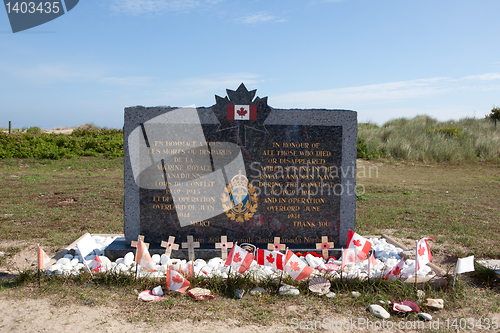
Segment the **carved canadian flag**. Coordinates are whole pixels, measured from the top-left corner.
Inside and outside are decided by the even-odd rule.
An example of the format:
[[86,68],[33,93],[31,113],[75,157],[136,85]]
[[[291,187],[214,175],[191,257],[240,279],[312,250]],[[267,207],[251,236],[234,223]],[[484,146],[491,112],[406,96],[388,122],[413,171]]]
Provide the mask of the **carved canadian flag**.
[[228,105],[227,108],[227,119],[230,120],[256,120],[257,118],[257,106],[255,105]]

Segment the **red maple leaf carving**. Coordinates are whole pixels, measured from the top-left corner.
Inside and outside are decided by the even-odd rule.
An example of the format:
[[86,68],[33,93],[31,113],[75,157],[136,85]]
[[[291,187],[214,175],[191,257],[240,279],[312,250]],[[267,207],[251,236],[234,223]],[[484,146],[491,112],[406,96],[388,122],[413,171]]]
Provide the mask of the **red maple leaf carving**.
[[396,275],[400,275],[401,271],[401,268],[398,266],[396,266],[393,271],[393,275],[398,276]]
[[238,111],[237,109],[238,116],[239,114],[242,118],[243,117],[245,116],[247,112],[244,108],[245,107],[241,107]]
[[182,283],[184,279],[181,276],[176,274],[172,279],[173,282],[178,283]]
[[353,243],[356,247],[360,247],[362,245],[360,240],[358,239],[357,239],[353,241]]
[[419,256],[423,256],[425,253],[425,249],[423,245],[420,245],[419,250],[418,252]]
[[291,267],[293,271],[299,271],[300,269],[298,262],[291,262],[290,264],[290,268]]
[[273,264],[273,263],[275,260],[272,254],[270,253],[266,258],[269,263],[272,264]]
[[242,261],[242,259],[239,253],[236,253],[233,258],[233,262],[237,263],[241,261]]

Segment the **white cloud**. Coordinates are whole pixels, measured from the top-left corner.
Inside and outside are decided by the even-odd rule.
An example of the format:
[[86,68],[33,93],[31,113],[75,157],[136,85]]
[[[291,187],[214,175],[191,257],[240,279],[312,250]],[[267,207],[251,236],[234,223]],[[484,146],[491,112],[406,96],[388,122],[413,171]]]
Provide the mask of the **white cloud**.
[[225,0],[112,0],[110,6],[113,12],[137,15],[148,13],[160,13],[168,11],[184,11],[191,10],[204,5],[215,5]]
[[22,66],[0,66],[0,71],[14,79],[31,84],[41,84],[45,85],[50,84],[72,82],[83,82],[95,80],[102,76],[101,71],[95,68],[84,68],[80,66],[72,66],[68,64],[61,64],[47,63],[30,67]]
[[265,12],[260,12],[258,13],[252,14],[245,16],[239,18],[234,20],[236,23],[251,24],[266,22],[271,21],[282,22],[286,21],[283,19],[279,19],[276,17]]
[[[271,97],[273,106],[281,108],[334,108],[343,105],[370,105],[415,99],[419,98],[435,96],[446,93],[455,92],[487,91],[500,90],[500,73],[490,73],[487,74],[467,76],[457,80],[449,78],[441,77],[384,83],[353,87],[331,89],[312,91],[304,91],[292,92]],[[486,84],[484,81],[494,81],[499,80],[497,84],[491,83]]]
[[465,80],[482,80],[487,81],[496,80],[500,79],[500,73],[486,73],[488,74],[475,75],[469,76],[462,78]]
[[105,77],[100,80],[100,82],[107,85],[116,86],[125,86],[132,87],[143,86],[147,86],[152,84],[154,79],[153,77],[145,76],[138,76],[136,77],[131,76],[127,77]]
[[183,79],[176,81],[165,82],[162,88],[163,93],[161,95],[162,99],[171,103],[179,105],[184,104],[189,104],[194,102],[203,105],[203,100],[208,100],[213,101],[214,95],[216,94],[222,97],[226,96],[226,89],[236,90],[242,82],[249,90],[254,89],[251,85],[256,85],[260,82],[259,75],[251,73],[220,73],[207,76]]
[[310,2],[311,4],[326,3],[331,3],[342,2],[346,0],[311,0]]

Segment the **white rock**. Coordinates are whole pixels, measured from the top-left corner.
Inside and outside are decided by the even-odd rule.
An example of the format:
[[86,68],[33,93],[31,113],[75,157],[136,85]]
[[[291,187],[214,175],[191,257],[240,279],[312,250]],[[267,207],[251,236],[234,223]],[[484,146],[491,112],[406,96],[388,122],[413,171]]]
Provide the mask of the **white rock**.
[[62,265],[61,269],[64,271],[69,271],[73,270],[73,265],[72,267],[71,263],[67,263],[63,265]]
[[422,313],[419,313],[418,315],[422,320],[426,321],[430,321],[432,320],[432,316],[430,314],[424,313],[420,312]]
[[194,263],[195,268],[197,266],[205,266],[207,264],[205,260],[201,259],[196,259]]
[[156,296],[162,296],[164,295],[161,285],[158,286],[152,289],[152,294]]
[[73,258],[70,262],[70,263],[74,268],[78,263],[79,265],[80,259],[78,258]]
[[207,266],[215,267],[219,266],[225,262],[220,258],[217,257],[215,258],[210,259],[208,263],[207,262]]
[[386,264],[387,267],[392,268],[397,265],[398,261],[397,259],[393,258],[391,259],[387,259]]
[[300,293],[299,289],[296,287],[290,285],[284,284],[279,289],[279,294],[282,295],[287,295],[298,296]]
[[332,298],[336,297],[336,294],[334,292],[330,292],[325,295],[327,298]]
[[170,262],[170,258],[166,254],[162,254],[160,258],[160,261],[161,265],[166,265],[171,264]]
[[310,254],[306,255],[306,260],[309,266],[315,269],[318,267],[323,266],[324,266],[324,261],[322,258],[316,257]]
[[61,259],[57,260],[56,264],[62,265],[61,266],[66,264],[70,264],[70,259],[66,258],[62,257],[64,258],[59,258]]
[[124,262],[124,258],[119,258],[117,259],[116,259],[115,263],[118,264],[123,264]]
[[398,304],[397,307],[399,311],[407,312],[411,312],[412,310],[413,309],[409,306],[402,304]]
[[128,266],[132,265],[134,261],[134,253],[132,252],[130,252],[126,254],[124,258],[124,264]]
[[99,256],[100,259],[102,263],[102,267],[103,266],[107,269],[109,270],[111,267],[111,263],[110,259],[105,256]]
[[114,268],[118,271],[121,272],[125,272],[129,270],[129,267],[126,265],[122,263],[120,263]]
[[433,299],[427,298],[423,304],[423,306],[425,306],[431,309],[437,310],[439,309],[443,309],[444,307],[444,303],[443,299]]
[[70,260],[70,262],[73,258],[73,255],[69,254],[67,254],[62,257],[65,258],[66,258]]
[[73,269],[78,272],[84,268],[85,268],[84,264],[80,263],[77,263],[74,267]]
[[379,305],[374,304],[369,306],[368,310],[372,313],[377,317],[383,319],[388,319],[390,318],[390,314],[382,307]]
[[360,293],[356,291],[352,291],[351,294],[353,297],[357,298],[361,296],[361,293]]
[[161,258],[159,254],[155,254],[151,257],[152,259],[152,260],[155,264],[159,264],[161,260]]

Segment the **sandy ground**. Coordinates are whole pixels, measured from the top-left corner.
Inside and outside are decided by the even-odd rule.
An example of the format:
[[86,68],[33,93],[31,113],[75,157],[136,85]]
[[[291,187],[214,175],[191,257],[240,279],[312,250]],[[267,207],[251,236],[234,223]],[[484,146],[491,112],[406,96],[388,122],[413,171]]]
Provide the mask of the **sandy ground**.
[[119,311],[113,308],[89,306],[73,305],[69,308],[55,307],[48,301],[44,299],[31,299],[27,298],[19,300],[0,298],[0,332],[70,332],[74,333],[85,332],[104,332],[108,333],[121,332],[223,332],[231,333],[244,332],[290,332],[289,328],[277,326],[267,327],[259,327],[254,325],[240,326],[239,321],[227,322],[194,322],[186,320],[175,322],[171,322],[166,326],[155,327],[143,322],[131,322],[121,318]]
[[63,129],[59,130],[55,129],[49,130],[42,130],[41,129],[42,133],[46,133],[63,134],[71,134],[73,132],[74,128],[69,128],[71,129]]
[[[118,309],[104,307],[73,305],[69,308],[53,306],[47,299],[31,299],[27,298],[18,300],[6,299],[0,296],[0,332],[70,332],[74,333],[85,332],[104,332],[108,333],[129,332],[171,332],[175,333],[188,332],[206,333],[213,332],[235,333],[246,332],[293,332],[318,331],[313,329],[298,330],[299,322],[289,326],[285,324],[275,324],[271,326],[257,326],[250,323],[243,323],[235,319],[223,322],[219,321],[202,321],[182,320],[161,324],[150,324],[142,322],[130,322],[121,315]],[[331,327],[324,327],[318,330],[329,332],[378,332],[387,331],[387,329],[377,328],[367,330],[357,326],[356,329],[346,329]],[[345,325],[351,325],[351,319],[345,316],[336,314],[330,319],[341,322]],[[393,328],[390,332],[417,332],[416,330]],[[303,328],[307,328],[308,322],[302,322]],[[373,321],[377,320],[375,317],[365,318]]]

